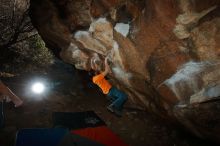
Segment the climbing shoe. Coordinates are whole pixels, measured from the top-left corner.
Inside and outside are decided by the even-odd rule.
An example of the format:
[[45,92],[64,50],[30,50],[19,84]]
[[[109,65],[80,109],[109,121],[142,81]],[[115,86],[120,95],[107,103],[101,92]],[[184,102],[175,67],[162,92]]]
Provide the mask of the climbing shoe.
[[108,107],[107,105],[107,109],[111,112],[114,113],[113,105],[109,105]]
[[107,106],[107,109],[111,112],[115,114],[116,116],[121,117],[122,117],[122,110],[119,110],[116,108],[111,104],[112,105]]

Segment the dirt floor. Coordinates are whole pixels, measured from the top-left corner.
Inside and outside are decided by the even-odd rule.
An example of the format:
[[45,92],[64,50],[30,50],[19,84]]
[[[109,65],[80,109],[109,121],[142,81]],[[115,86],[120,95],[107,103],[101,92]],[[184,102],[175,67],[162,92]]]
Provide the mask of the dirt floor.
[[[12,79],[6,79],[5,81],[15,93],[19,95],[24,101],[24,106],[18,109],[14,108],[12,104],[6,104],[5,107],[6,124],[4,129],[0,130],[0,146],[12,146],[14,143],[17,130],[24,128],[48,128],[52,127],[52,112],[62,111],[63,112],[73,112],[93,110],[105,121],[109,128],[113,130],[117,134],[128,144],[131,146],[203,146],[215,145],[207,142],[194,137],[187,133],[182,131],[161,119],[145,111],[125,108],[124,113],[122,118],[119,118],[107,111],[106,107],[109,103],[97,88],[83,80],[82,77],[81,72],[77,72],[70,66],[64,65],[60,62],[49,69],[47,74],[24,74]],[[33,95],[30,90],[30,83],[28,83],[40,79],[47,82],[48,92],[40,96]]]

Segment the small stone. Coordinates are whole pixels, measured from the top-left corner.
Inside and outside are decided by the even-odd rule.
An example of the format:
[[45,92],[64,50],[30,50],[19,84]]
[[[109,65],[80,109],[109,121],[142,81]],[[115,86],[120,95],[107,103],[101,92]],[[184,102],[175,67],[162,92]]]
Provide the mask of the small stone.
[[108,121],[105,123],[109,126],[111,126],[112,123],[109,121]]
[[123,127],[119,130],[122,131],[127,131],[127,128],[125,127]]
[[136,139],[138,135],[134,132],[135,133],[132,133],[131,137],[132,139]]

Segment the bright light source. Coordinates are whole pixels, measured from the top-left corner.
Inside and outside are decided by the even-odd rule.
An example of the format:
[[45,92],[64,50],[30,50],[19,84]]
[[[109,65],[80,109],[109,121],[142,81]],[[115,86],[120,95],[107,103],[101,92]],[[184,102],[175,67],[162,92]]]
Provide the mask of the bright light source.
[[36,83],[32,85],[32,91],[37,94],[40,94],[44,92],[45,86],[41,83]]

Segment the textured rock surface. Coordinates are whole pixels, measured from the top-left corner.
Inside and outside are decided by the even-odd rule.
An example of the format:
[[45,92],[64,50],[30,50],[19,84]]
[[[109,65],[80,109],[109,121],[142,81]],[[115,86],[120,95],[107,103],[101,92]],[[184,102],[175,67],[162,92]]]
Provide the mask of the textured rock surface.
[[59,54],[62,59],[68,63],[75,65],[76,68],[89,71],[91,68],[91,62],[96,63],[101,70],[103,67],[103,61],[105,57],[110,58],[112,72],[109,76],[111,83],[127,92],[131,103],[141,108],[144,108],[162,116],[168,117],[168,119],[178,121],[198,136],[211,139],[220,142],[220,121],[219,110],[220,104],[218,99],[219,95],[220,65],[219,55],[220,47],[220,0],[64,0],[60,1],[56,0],[31,0],[31,16],[34,24],[49,47]]

